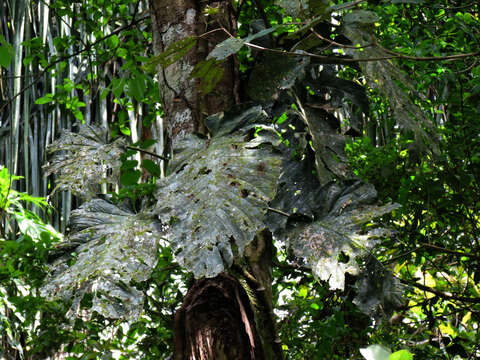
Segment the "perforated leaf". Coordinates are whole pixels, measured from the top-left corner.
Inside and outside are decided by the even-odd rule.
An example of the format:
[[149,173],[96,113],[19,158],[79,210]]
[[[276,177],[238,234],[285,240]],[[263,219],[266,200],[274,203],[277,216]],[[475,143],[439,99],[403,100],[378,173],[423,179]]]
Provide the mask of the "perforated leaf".
[[[107,318],[120,318],[134,321],[139,317],[144,295],[131,282],[141,282],[148,279],[157,261],[156,251],[162,231],[158,222],[146,214],[134,214],[127,210],[118,207],[104,200],[96,199],[84,204],[72,212],[71,221],[71,233],[66,242],[61,244],[57,251],[60,256],[52,265],[52,273],[41,291],[41,295],[51,300],[59,299],[72,300],[72,305],[68,313],[70,317],[83,315],[88,318],[95,311]],[[87,293],[92,295],[92,307],[80,308],[81,301]]]
[[296,256],[305,259],[308,265],[312,268],[314,275],[320,279],[328,282],[331,289],[344,289],[346,272],[355,275],[359,274],[360,268],[357,259],[368,254],[367,249],[373,245],[372,239],[385,234],[378,230],[369,232],[365,234],[360,234],[361,224],[391,211],[398,206],[390,204],[383,206],[368,205],[358,209],[348,211],[337,216],[330,216],[322,220],[292,230],[288,235],[288,244]]
[[83,197],[90,198],[99,192],[100,184],[117,184],[119,178],[121,162],[120,157],[126,144],[124,139],[120,138],[111,143],[108,142],[108,134],[106,129],[100,127],[89,125],[81,125],[77,134],[67,130],[62,131],[61,136],[48,147],[48,152],[54,154],[45,167],[46,175],[56,174],[56,186],[55,190],[71,190],[76,195]]
[[[173,174],[159,183],[156,195],[158,202],[155,211],[163,222],[169,224],[168,237],[175,252],[177,261],[197,277],[214,277],[232,264],[234,258],[243,254],[244,249],[253,239],[256,233],[265,227],[264,222],[267,204],[274,196],[281,166],[281,157],[272,150],[271,142],[278,138],[271,128],[264,125],[257,137],[250,138],[254,122],[264,122],[266,116],[260,106],[247,110],[249,123],[227,136],[218,135],[209,140],[190,135],[180,142],[172,166]],[[242,123],[231,113],[224,116],[225,124]]]

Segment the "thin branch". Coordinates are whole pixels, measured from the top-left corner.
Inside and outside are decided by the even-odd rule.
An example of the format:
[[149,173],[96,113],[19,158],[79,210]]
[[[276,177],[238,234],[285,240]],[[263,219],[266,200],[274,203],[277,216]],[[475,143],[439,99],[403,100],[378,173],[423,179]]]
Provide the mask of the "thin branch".
[[336,42],[330,39],[326,38],[319,34],[312,28],[310,28],[311,32],[316,36],[322,40],[323,40],[333,45],[335,45],[339,47],[346,48],[357,49],[361,49],[374,46],[377,45],[374,43],[368,44],[364,46],[355,46],[343,44]]
[[416,282],[400,279],[400,282],[406,285],[409,285],[417,288],[424,291],[432,293],[436,295],[441,298],[446,299],[466,302],[471,303],[480,303],[480,298],[476,298],[460,296],[451,295],[433,288],[420,284]]
[[422,244],[422,246],[412,249],[401,254],[390,259],[383,261],[382,262],[383,265],[387,265],[390,264],[403,257],[419,250],[423,248],[424,247]]
[[167,157],[160,155],[157,154],[137,147],[130,146],[126,146],[127,149],[138,151],[149,155],[160,159],[166,161],[170,160]]
[[395,57],[396,58],[400,58],[417,61],[439,61],[452,60],[456,60],[468,57],[474,57],[480,55],[480,51],[474,52],[473,53],[459,54],[445,56],[441,56],[437,57],[436,56],[424,57],[418,57],[406,55],[387,49],[380,44],[376,43],[376,45],[385,52]]
[[267,207],[267,210],[281,215],[286,217],[290,217],[291,215],[287,213],[275,208]]
[[431,244],[425,243],[421,243],[422,247],[426,247],[437,250],[441,252],[456,255],[468,257],[475,259],[480,260],[480,256],[474,254],[457,251],[456,251],[441,247]]

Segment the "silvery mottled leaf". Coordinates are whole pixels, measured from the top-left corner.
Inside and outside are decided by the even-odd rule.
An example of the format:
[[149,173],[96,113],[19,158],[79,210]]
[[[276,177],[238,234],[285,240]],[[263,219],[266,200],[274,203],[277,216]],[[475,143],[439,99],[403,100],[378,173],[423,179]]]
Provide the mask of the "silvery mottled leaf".
[[119,176],[121,163],[120,157],[126,144],[123,138],[118,139],[111,143],[108,143],[108,133],[106,129],[91,125],[81,125],[77,134],[64,129],[60,138],[54,141],[48,148],[48,152],[54,154],[45,167],[46,175],[56,174],[56,186],[55,190],[70,190],[76,195],[83,197],[90,198],[99,192],[100,184],[117,184]]
[[298,17],[298,16],[302,10],[307,8],[307,4],[306,0],[275,0],[275,5],[276,5],[284,9],[286,15],[292,16],[294,18]]
[[[69,253],[57,259],[52,265],[52,273],[41,290],[41,295],[51,300],[60,299],[73,301],[69,316],[81,315],[89,317],[95,311],[107,318],[120,318],[130,320],[136,320],[140,314],[144,295],[130,282],[141,282],[148,279],[157,262],[156,251],[161,234],[160,224],[150,216],[143,214],[134,214],[101,199],[95,199],[82,205],[71,213],[71,233],[61,247],[68,249]],[[86,294],[93,294],[93,306],[89,309],[80,309],[80,302]],[[73,262],[70,266],[66,262]]]
[[256,101],[268,101],[277,98],[280,90],[290,89],[299,78],[303,78],[306,67],[309,63],[309,59],[305,57],[280,56],[277,54],[264,53],[261,61],[254,68],[249,78],[247,92],[250,98]]
[[303,18],[315,16],[324,16],[326,10],[329,3],[327,0],[276,0],[275,3],[276,5],[281,7],[285,10],[285,14],[293,17],[294,18],[298,17]]
[[305,259],[307,264],[311,267],[315,276],[322,280],[327,281],[331,289],[343,289],[345,284],[345,273],[348,272],[353,275],[359,274],[360,268],[357,259],[368,254],[368,249],[374,245],[375,239],[386,234],[377,229],[361,235],[361,225],[377,217],[388,213],[397,208],[398,204],[388,204],[383,206],[367,205],[358,207],[340,214],[332,214],[321,220],[294,229],[287,233],[287,244],[292,250],[295,256]]
[[219,60],[223,60],[232,55],[237,53],[245,44],[245,40],[243,39],[229,37],[225,40],[218,44],[216,46],[209,54],[207,59],[212,58]]
[[[174,171],[170,176],[159,182],[156,197],[158,201],[155,211],[164,223],[170,224],[168,234],[178,262],[198,277],[214,277],[232,264],[234,257],[241,256],[245,248],[253,239],[256,233],[265,227],[264,222],[267,204],[274,196],[281,167],[281,157],[273,151],[269,141],[267,136],[262,136],[262,132],[270,133],[272,129],[265,128],[258,136],[246,141],[247,133],[238,130],[228,136],[215,136],[209,140],[190,135],[180,142],[179,147],[188,152],[188,157],[176,152],[181,161],[173,164]],[[193,149],[189,148],[191,144],[195,144]]]
[[278,25],[267,29],[264,29],[254,34],[250,35],[245,38],[236,38],[230,37],[218,44],[216,46],[209,54],[207,57],[207,60],[213,58],[217,60],[224,60],[230,56],[237,53],[245,44],[250,42],[254,40],[265,36],[275,31],[279,27]]

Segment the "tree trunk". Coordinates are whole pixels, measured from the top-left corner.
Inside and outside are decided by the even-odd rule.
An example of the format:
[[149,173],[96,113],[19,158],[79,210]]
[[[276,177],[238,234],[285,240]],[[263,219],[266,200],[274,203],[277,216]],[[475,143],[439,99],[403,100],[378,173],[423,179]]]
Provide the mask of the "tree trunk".
[[[234,264],[235,274],[221,274],[215,278],[198,280],[190,289],[175,318],[175,360],[205,360],[282,359],[282,352],[274,328],[271,279],[271,263],[273,252],[271,234],[262,231],[246,249],[244,259]],[[173,145],[190,132],[204,132],[203,119],[208,115],[226,110],[239,101],[238,90],[238,72],[232,57],[223,63],[224,76],[212,93],[205,95],[200,92],[198,80],[191,79],[190,74],[195,65],[202,61],[217,44],[227,38],[225,31],[216,31],[202,37],[186,56],[165,69],[159,67],[158,71],[160,91],[162,97],[166,128]],[[231,1],[150,0],[154,37],[154,49],[157,56],[172,44],[188,37],[196,37],[215,29],[224,28],[231,34],[236,34],[236,24]],[[205,16],[204,12],[206,5],[218,9]]]

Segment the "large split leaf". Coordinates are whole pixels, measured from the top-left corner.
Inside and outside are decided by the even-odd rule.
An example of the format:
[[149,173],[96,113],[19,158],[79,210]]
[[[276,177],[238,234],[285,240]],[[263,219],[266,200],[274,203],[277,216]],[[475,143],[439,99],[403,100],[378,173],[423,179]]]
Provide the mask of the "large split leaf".
[[[71,221],[71,233],[67,240],[57,251],[61,256],[52,263],[52,273],[40,293],[51,300],[60,299],[73,301],[69,313],[71,317],[80,315],[89,317],[95,311],[107,318],[120,318],[134,321],[139,317],[144,295],[130,282],[137,283],[147,280],[156,264],[156,250],[162,232],[158,221],[145,214],[134,214],[127,210],[118,207],[104,200],[96,199],[84,204],[72,212]],[[81,301],[89,293],[92,298],[91,308],[80,308]]]
[[[231,113],[215,116],[217,120],[221,116],[224,127],[215,129],[216,135],[209,139],[202,139],[195,135],[191,135],[182,140],[175,152],[172,168],[173,174],[159,183],[156,195],[157,201],[156,212],[162,221],[169,224],[168,234],[178,262],[193,273],[197,277],[214,277],[232,264],[235,257],[242,255],[245,247],[252,241],[256,233],[265,227],[264,222],[267,204],[274,196],[281,167],[281,157],[272,150],[271,142],[278,136],[265,125],[255,138],[250,136],[255,123],[265,122],[266,116],[261,107],[257,106],[239,114]],[[235,130],[237,126],[241,127],[226,137],[222,129]],[[206,121],[213,127],[219,122],[211,118]]]
[[385,233],[378,230],[360,234],[361,225],[396,208],[396,205],[390,204],[383,206],[367,205],[355,210],[348,211],[337,216],[331,216],[304,226],[293,229],[288,235],[287,243],[297,257],[303,258],[312,269],[314,274],[320,279],[328,282],[331,289],[343,289],[345,284],[345,273],[348,272],[353,275],[359,275],[360,269],[357,259],[368,254],[367,250],[374,244],[372,240]]
[[125,145],[125,141],[121,138],[109,143],[107,130],[100,127],[89,125],[81,125],[77,134],[67,130],[64,130],[61,136],[48,147],[48,152],[54,154],[45,168],[47,176],[53,173],[57,175],[56,182],[57,184],[55,190],[70,190],[76,195],[88,198],[92,197],[99,192],[99,186],[102,184],[117,184],[119,179],[121,162],[120,157],[124,150]]
[[[412,131],[415,135],[417,145],[421,148],[428,148],[437,154],[438,150],[438,140],[435,136],[429,134],[435,134],[434,124],[430,121],[418,106],[411,100],[408,91],[415,95],[415,90],[406,75],[390,61],[365,61],[359,63],[363,73],[364,73],[369,84],[373,88],[377,88],[384,97],[388,99],[396,120],[402,126],[406,129]],[[376,42],[372,29],[373,23],[378,21],[376,14],[365,10],[356,10],[344,16],[345,30],[345,35],[355,44],[363,46],[370,45]],[[354,50],[350,50],[355,58],[359,59],[378,58],[388,57],[390,55],[377,46],[367,46],[360,51]]]
[[[387,229],[376,227],[368,227],[368,231],[362,230],[362,225],[397,208],[399,204],[371,205],[376,199],[376,191],[372,185],[357,181],[348,186],[333,183],[322,188],[315,197],[325,199],[324,206],[329,208],[329,214],[314,222],[298,226],[286,231],[284,238],[287,246],[297,258],[302,259],[317,278],[328,282],[331,289],[344,289],[346,272],[359,277],[356,302],[361,310],[370,314],[374,313],[378,304],[382,304],[385,312],[400,304],[401,298],[398,281],[368,252],[380,237],[391,235]],[[299,194],[297,201],[309,198],[309,194]],[[317,215],[324,210],[320,204],[314,211]],[[285,195],[279,193],[280,198]],[[290,199],[287,193],[286,200]]]

